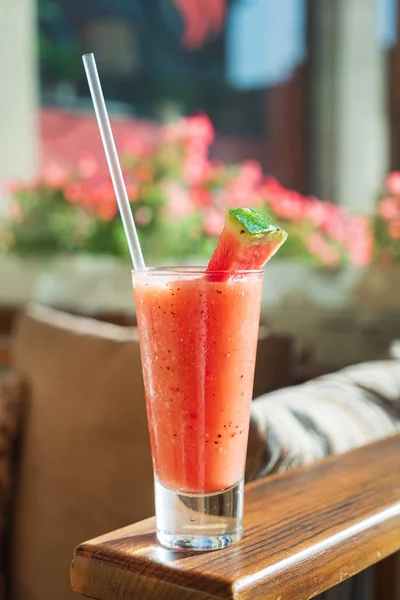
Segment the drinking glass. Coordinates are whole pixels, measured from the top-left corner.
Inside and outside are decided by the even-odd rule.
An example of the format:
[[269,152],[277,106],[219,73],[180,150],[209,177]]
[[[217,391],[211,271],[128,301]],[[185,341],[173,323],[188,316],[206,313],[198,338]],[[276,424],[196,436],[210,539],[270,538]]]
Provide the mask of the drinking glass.
[[155,481],[155,494],[157,537],[162,546],[178,549],[211,550],[229,546],[242,537],[243,496],[244,474],[261,304],[263,271],[216,272],[210,273],[198,268],[176,267],[172,268],[155,268],[133,271],[133,281]]

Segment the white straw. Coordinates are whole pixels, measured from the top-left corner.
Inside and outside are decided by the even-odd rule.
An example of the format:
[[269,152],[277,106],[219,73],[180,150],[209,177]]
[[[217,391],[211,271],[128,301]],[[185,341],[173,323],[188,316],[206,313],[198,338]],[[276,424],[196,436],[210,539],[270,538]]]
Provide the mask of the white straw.
[[108,115],[95,61],[94,53],[82,55],[83,61],[96,115],[109,168],[126,236],[133,265],[135,269],[144,269],[145,265],[133,217],[130,206],[127,191],[124,182]]

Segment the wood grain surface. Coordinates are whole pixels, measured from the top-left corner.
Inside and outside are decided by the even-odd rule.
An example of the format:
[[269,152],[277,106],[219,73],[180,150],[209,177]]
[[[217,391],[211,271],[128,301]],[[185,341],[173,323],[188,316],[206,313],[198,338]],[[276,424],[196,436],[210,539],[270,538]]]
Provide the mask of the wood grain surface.
[[99,600],[214,600],[219,599],[262,600],[303,600],[311,598],[383,559],[400,549],[400,435],[342,455],[330,457],[313,465],[252,483],[245,488],[245,534],[242,541],[228,549],[200,554],[162,549],[156,541],[154,518],[144,521],[82,544],[76,549],[71,569],[72,586],[77,593]]

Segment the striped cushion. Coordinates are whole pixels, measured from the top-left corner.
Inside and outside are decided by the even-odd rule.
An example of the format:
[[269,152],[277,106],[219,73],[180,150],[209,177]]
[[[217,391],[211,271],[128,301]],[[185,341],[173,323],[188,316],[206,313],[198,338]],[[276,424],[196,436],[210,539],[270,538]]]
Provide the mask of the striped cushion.
[[343,452],[388,436],[400,431],[400,360],[386,360],[366,363],[346,368],[336,373],[324,376],[301,385],[287,388],[261,396],[253,402],[246,473],[247,480],[257,479],[272,473],[283,472],[293,467],[311,463],[330,454]]

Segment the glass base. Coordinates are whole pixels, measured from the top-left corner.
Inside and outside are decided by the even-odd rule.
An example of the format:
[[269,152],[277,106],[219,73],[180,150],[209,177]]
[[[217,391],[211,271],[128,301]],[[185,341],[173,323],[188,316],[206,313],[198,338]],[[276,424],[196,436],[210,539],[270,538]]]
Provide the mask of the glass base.
[[187,494],[170,490],[164,486],[155,478],[155,491],[157,538],[161,545],[173,549],[186,549],[194,551],[205,551],[221,549],[231,545],[242,538],[243,497],[243,480],[234,486],[226,490],[210,494]]

